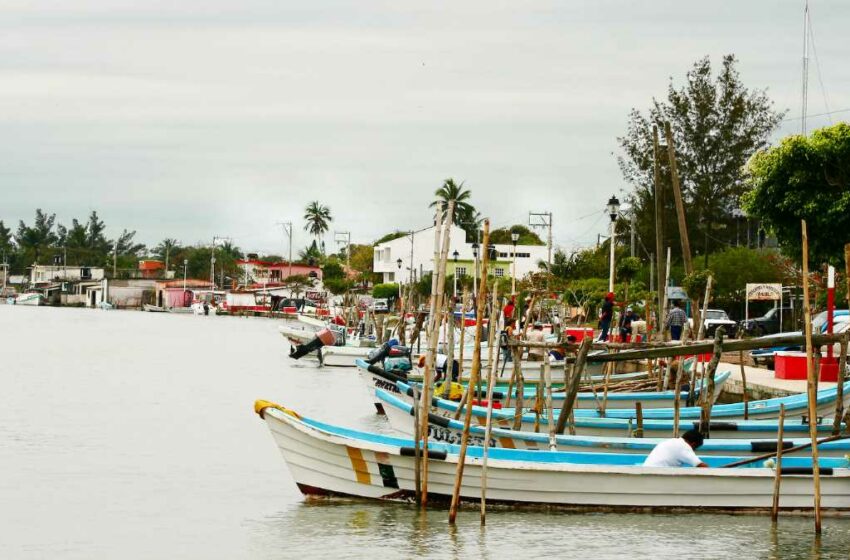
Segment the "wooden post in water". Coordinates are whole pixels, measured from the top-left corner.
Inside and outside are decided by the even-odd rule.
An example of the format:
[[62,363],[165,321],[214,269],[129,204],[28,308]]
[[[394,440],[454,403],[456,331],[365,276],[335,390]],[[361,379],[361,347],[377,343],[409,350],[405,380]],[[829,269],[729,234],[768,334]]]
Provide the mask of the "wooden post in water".
[[715,388],[715,373],[721,357],[723,346],[724,328],[721,326],[715,330],[714,351],[704,378],[708,380],[706,388],[704,379],[700,391],[705,394],[702,406],[700,431],[703,433],[704,437],[710,437],[710,428],[711,410],[713,405]]
[[[476,315],[476,324],[475,339],[469,384],[470,392],[477,382],[481,366],[481,356],[482,326],[487,294],[487,272],[489,260],[489,251],[483,251],[483,255],[481,267],[481,279],[477,296]],[[449,515],[449,523],[453,525],[456,521],[460,490],[462,482],[472,414],[471,398],[465,409],[464,422],[452,496]],[[485,219],[483,225],[483,247],[487,247],[489,243],[489,220]]]
[[644,433],[643,426],[643,419],[642,404],[639,400],[635,404],[636,422],[637,426],[635,431],[634,436],[638,438],[642,438]]
[[802,253],[804,328],[806,340],[807,383],[810,436],[812,443],[812,460],[814,493],[815,533],[821,534],[821,513],[820,472],[818,459],[817,436],[817,424],[816,379],[817,372],[814,370],[813,355],[811,312],[809,294],[808,239],[806,221],[802,219],[801,223],[802,235]]
[[556,429],[559,434],[563,434],[568,419],[573,411],[576,398],[580,383],[580,379],[586,364],[587,355],[592,344],[592,340],[589,336],[582,339],[577,353],[576,360],[569,385],[566,389],[565,399],[557,421]]
[[415,383],[412,387],[413,395],[413,419],[414,425],[413,429],[414,437],[414,452],[415,464],[414,468],[415,482],[415,499],[417,504],[421,504],[422,499],[421,486],[421,458],[420,441],[419,408],[420,404],[419,399],[419,392]]
[[544,356],[544,369],[543,373],[545,386],[546,396],[547,425],[549,434],[549,448],[553,451],[557,449],[555,426],[555,422],[553,413],[552,388],[550,354],[547,350]]
[[486,502],[487,480],[488,453],[492,430],[493,393],[496,376],[497,369],[498,371],[500,350],[497,350],[495,359],[493,359],[493,349],[495,338],[495,333],[494,320],[497,321],[501,314],[502,310],[501,305],[497,303],[498,283],[494,283],[493,308],[495,313],[491,312],[490,322],[491,326],[488,342],[490,347],[489,351],[490,359],[488,363],[487,394],[487,413],[485,425],[485,434],[482,458],[481,491],[480,514],[480,519],[481,525],[485,525],[486,521]]
[[423,439],[422,498],[421,503],[423,508],[427,506],[428,464],[428,415],[430,411],[431,395],[430,391],[433,380],[439,332],[440,316],[442,309],[442,298],[445,279],[445,273],[454,209],[454,201],[449,201],[445,217],[443,216],[442,209],[438,207],[435,231],[435,269],[432,280],[432,293],[430,307],[430,322],[429,341],[423,378],[421,399],[420,430]]
[[833,423],[833,434],[836,435],[840,434],[841,420],[844,414],[844,410],[843,401],[844,397],[843,392],[843,387],[845,380],[846,369],[848,349],[848,342],[850,342],[850,331],[846,331],[842,336],[842,340],[840,343],[840,348],[836,392],[836,406]]
[[[744,410],[744,420],[748,420],[748,405],[749,397],[747,387],[745,363],[745,356],[743,350],[739,350],[739,364],[742,381],[743,400]],[[737,338],[739,339],[743,338],[743,328],[739,327]]]
[[776,522],[778,518],[781,477],[781,469],[783,450],[784,430],[785,408],[785,404],[780,404],[780,409],[778,421],[777,444],[777,449],[775,471],[775,475],[772,505],[772,521]]
[[663,203],[664,189],[661,183],[659,139],[658,127],[654,124],[653,129],[653,166],[654,188],[655,220],[656,260],[656,268],[658,283],[658,294],[657,301],[658,309],[656,330],[658,338],[663,340],[664,302],[664,293],[666,289],[666,284],[662,285],[663,279],[667,276],[663,263],[663,235],[664,231],[663,212]]
[[677,373],[674,390],[675,390],[674,401],[673,438],[679,438],[680,411],[681,405],[680,401],[681,393],[681,382],[683,371],[682,363],[680,360],[680,365],[677,371]]

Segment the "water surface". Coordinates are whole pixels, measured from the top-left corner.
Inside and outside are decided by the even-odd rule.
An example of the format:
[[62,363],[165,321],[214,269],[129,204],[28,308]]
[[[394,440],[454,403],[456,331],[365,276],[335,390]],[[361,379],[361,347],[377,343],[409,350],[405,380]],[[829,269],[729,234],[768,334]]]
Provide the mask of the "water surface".
[[481,529],[476,508],[462,509],[456,530],[448,526],[444,508],[421,513],[413,506],[359,502],[305,502],[292,480],[264,424],[251,410],[255,398],[272,400],[321,419],[360,428],[387,431],[352,369],[319,369],[287,360],[288,346],[276,331],[277,322],[268,319],[189,316],[125,311],[0,306],[0,559],[149,559],[160,558],[247,559],[324,558],[633,558],[848,558],[850,554],[850,520],[827,519],[821,544],[815,543],[810,518],[785,518],[774,531],[767,518],[712,515],[666,515],[582,514],[490,508],[486,527]]

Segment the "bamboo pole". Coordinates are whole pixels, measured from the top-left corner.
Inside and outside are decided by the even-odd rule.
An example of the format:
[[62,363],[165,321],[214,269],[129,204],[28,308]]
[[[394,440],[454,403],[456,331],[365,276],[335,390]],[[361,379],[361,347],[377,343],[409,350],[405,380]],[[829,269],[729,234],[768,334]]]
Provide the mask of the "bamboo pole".
[[455,340],[454,299],[451,297],[446,297],[446,326],[447,330],[446,335],[446,354],[447,358],[446,365],[446,381],[451,383],[455,351]]
[[802,219],[801,223],[802,235],[802,263],[804,299],[803,303],[804,315],[804,326],[806,341],[807,380],[810,437],[812,441],[812,458],[814,493],[815,533],[821,534],[821,513],[820,472],[818,460],[817,435],[816,370],[814,371],[813,356],[811,312],[809,297],[808,239],[806,221]]
[[[488,341],[490,348],[490,354],[491,360],[488,364],[487,395],[487,413],[485,425],[485,435],[483,449],[482,463],[481,486],[480,521],[482,526],[486,524],[486,503],[487,481],[488,452],[492,429],[493,394],[496,374],[498,369],[500,350],[496,353],[496,358],[492,360],[494,341],[495,343],[495,327],[492,326],[494,322],[494,315],[491,311],[490,323],[491,323],[490,335]],[[497,310],[494,314],[498,318],[501,314],[502,310],[501,305],[497,304],[498,283],[495,282],[493,296],[493,305]]]
[[544,356],[544,375],[546,394],[547,423],[549,435],[549,447],[552,452],[557,449],[554,414],[553,412],[552,391],[551,366],[551,358],[548,352]]
[[575,401],[578,391],[581,376],[585,367],[587,355],[591,345],[591,337],[585,337],[581,342],[567,392],[559,415],[556,428],[558,433],[563,434],[567,420],[570,416],[574,408]]
[[[480,373],[481,363],[481,352],[482,326],[487,294],[487,272],[489,261],[489,251],[483,251],[481,270],[481,279],[477,296],[476,315],[476,327],[472,366],[471,367],[469,386],[474,386]],[[472,414],[472,406],[468,404],[465,409],[464,422],[453,490],[448,522],[453,526],[456,521],[460,490],[462,482]],[[487,247],[489,243],[489,220],[485,219],[483,225],[483,247]]]
[[780,409],[778,421],[777,444],[776,460],[772,507],[772,521],[776,522],[778,519],[780,492],[783,448],[784,434],[785,405],[780,403]]
[[642,438],[644,433],[643,426],[643,419],[642,404],[639,400],[635,404],[636,423],[637,425],[634,435],[637,438]]
[[709,275],[707,281],[703,304],[702,319],[699,324],[697,334],[697,340],[703,340],[705,333],[705,317],[707,313],[712,287],[713,280],[713,276]]
[[[792,447],[783,450],[783,455],[787,455],[791,453],[807,449],[813,446],[813,442],[819,445],[835,441],[850,439],[849,435],[832,435],[818,440],[810,440],[809,442]],[[759,455],[746,458],[722,466],[717,468],[732,468],[753,463],[774,457],[778,454],[774,451]]]
[[653,125],[653,167],[654,189],[655,217],[656,263],[656,269],[658,281],[658,292],[657,296],[658,314],[656,320],[656,329],[658,338],[663,339],[664,303],[664,293],[666,285],[662,286],[662,280],[666,275],[663,263],[663,235],[664,231],[663,212],[663,202],[664,190],[660,179],[659,144],[659,134],[657,125]]
[[840,349],[836,390],[836,406],[833,423],[833,434],[836,435],[840,432],[841,420],[844,414],[844,410],[843,399],[844,401],[843,389],[845,378],[847,361],[848,347],[848,343],[850,343],[850,331],[843,333]]
[[412,387],[413,395],[414,449],[415,467],[414,465],[415,485],[415,499],[417,504],[421,504],[422,499],[421,486],[421,466],[422,468],[421,458],[420,439],[419,408],[420,404],[419,399],[419,392],[415,383]]
[[680,411],[681,405],[680,401],[681,395],[681,390],[680,390],[683,371],[683,367],[680,361],[680,365],[677,371],[675,386],[674,405],[673,432],[673,438],[679,438]]
[[686,275],[693,272],[690,246],[686,222],[684,207],[676,161],[675,146],[669,121],[665,121],[664,127],[667,146],[672,188],[674,196],[677,212],[678,224]]
[[[454,209],[454,201],[449,201],[444,220],[442,210],[438,206],[436,222],[440,225],[436,228],[435,239],[435,270],[432,274],[432,292],[430,308],[431,314],[431,324],[422,389],[422,408],[420,418],[420,432],[423,438],[422,500],[422,507],[427,507],[428,463],[428,414],[430,410],[431,395],[430,390],[432,385],[438,339],[442,299],[445,277],[445,273]],[[437,252],[442,238],[442,248]]]

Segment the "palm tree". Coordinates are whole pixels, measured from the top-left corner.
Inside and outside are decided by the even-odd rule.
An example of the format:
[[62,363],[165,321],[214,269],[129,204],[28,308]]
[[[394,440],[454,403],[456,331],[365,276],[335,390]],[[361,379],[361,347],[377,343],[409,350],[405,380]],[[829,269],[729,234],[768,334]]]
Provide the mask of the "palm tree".
[[471,195],[471,190],[464,188],[464,183],[457,184],[453,178],[444,179],[443,185],[435,191],[437,199],[431,203],[429,207],[433,208],[438,207],[442,209],[444,219],[447,211],[449,201],[454,201],[455,205],[453,217],[453,223],[466,230],[468,234],[474,234],[477,227],[476,220],[479,220],[479,216],[475,209],[468,201]]
[[179,240],[172,238],[165,238],[153,249],[153,253],[160,259],[164,260],[166,270],[169,270],[170,260],[170,256],[181,249]]
[[328,207],[321,204],[317,201],[312,201],[305,209],[304,218],[306,222],[304,228],[307,232],[310,232],[318,241],[324,233],[328,231],[329,225],[333,218]]

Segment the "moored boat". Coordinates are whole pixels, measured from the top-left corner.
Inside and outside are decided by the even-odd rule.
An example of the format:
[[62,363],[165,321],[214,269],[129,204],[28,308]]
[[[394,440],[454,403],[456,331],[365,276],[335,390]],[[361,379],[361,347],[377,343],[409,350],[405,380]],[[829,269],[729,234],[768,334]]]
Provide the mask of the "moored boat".
[[[556,449],[560,451],[590,451],[600,453],[647,453],[666,438],[658,437],[567,435],[557,434],[556,439]],[[760,455],[777,449],[776,434],[777,424],[767,421],[768,430],[753,438],[707,438],[698,451],[698,455]],[[490,446],[497,447],[536,450],[545,450],[550,448],[549,434],[545,432],[524,432],[495,427],[491,430]],[[413,406],[389,391],[380,390],[375,393],[381,403],[391,427],[402,434],[413,435]],[[430,413],[428,433],[430,438],[441,443],[460,444],[464,422]],[[790,423],[786,428],[790,437],[786,437],[783,442],[784,449],[809,443],[809,426],[798,421],[793,430]],[[843,457],[850,452],[850,440],[838,440],[824,443],[818,446],[820,455],[826,457]],[[470,445],[483,445],[486,434],[484,425],[470,425]],[[682,430],[692,428],[692,424],[682,424]]]
[[[530,504],[636,511],[693,511],[766,512],[771,507],[775,474],[764,462],[732,469],[702,468],[642,467],[644,455],[638,454],[552,452],[494,448],[489,451],[487,497],[491,503]],[[301,492],[310,496],[344,496],[384,500],[411,501],[415,492],[414,472],[415,458],[412,440],[348,429],[310,419],[268,401],[256,401],[255,410],[265,421]],[[811,510],[812,503],[811,457],[783,457],[782,509]],[[821,463],[821,507],[828,511],[850,511],[850,472],[846,459],[822,458]],[[433,444],[428,452],[429,496],[437,500],[450,498],[453,489],[458,458],[458,445]],[[464,476],[460,489],[460,499],[472,501],[481,499],[482,447],[470,447],[466,455]],[[705,461],[713,468],[735,461],[736,457],[706,456]]]

